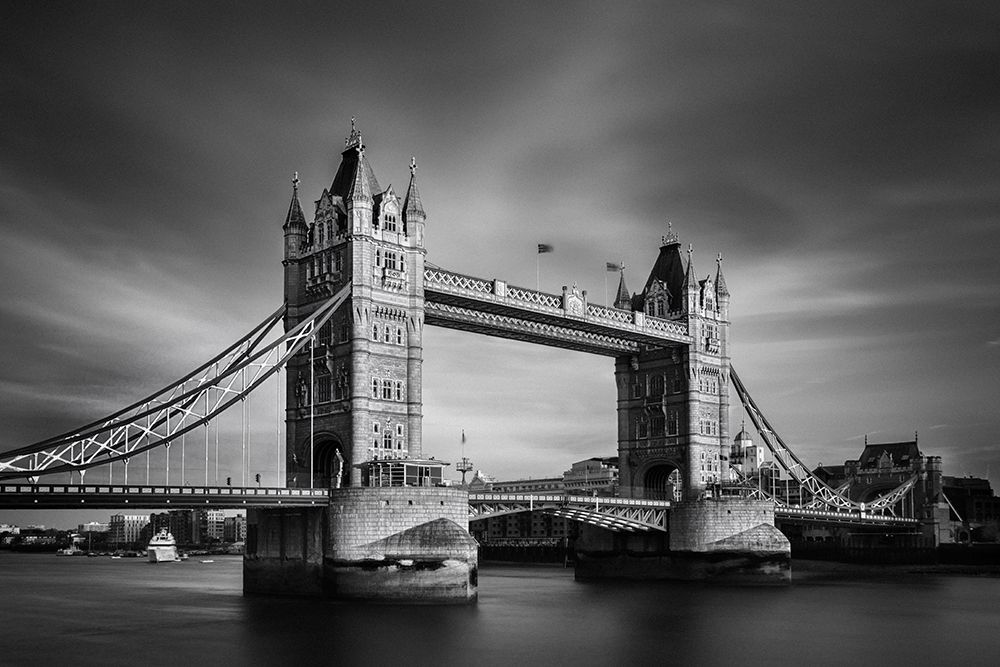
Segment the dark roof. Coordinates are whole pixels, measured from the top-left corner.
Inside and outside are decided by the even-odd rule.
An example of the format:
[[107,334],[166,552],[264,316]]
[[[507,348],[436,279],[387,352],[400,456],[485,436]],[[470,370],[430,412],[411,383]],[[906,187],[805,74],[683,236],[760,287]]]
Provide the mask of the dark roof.
[[869,468],[877,466],[878,461],[882,456],[886,452],[892,461],[893,466],[901,466],[908,465],[914,460],[922,456],[915,441],[895,443],[873,444],[866,445],[859,459],[859,468]]
[[422,220],[426,218],[421,199],[416,183],[415,176],[411,167],[411,175],[407,192],[404,199],[403,212],[403,218],[404,224],[413,221]]
[[670,296],[669,306],[671,311],[680,307],[682,297],[685,272],[679,249],[679,243],[672,241],[662,246],[641,294],[637,294],[632,301],[633,310],[644,310],[645,297],[654,281],[657,280],[665,284]]
[[942,487],[951,492],[961,491],[968,495],[987,495],[992,496],[992,489],[989,480],[980,478],[970,477],[964,477],[942,476]]
[[821,476],[836,477],[844,477],[846,474],[846,465],[822,465],[822,464],[813,470],[813,474]]
[[622,309],[631,309],[631,299],[626,284],[624,274],[624,270],[621,270],[619,284],[616,297],[613,304],[615,308]]
[[[383,191],[378,182],[364,152],[353,146],[342,152],[342,160],[330,189],[330,194],[340,197],[346,201],[354,188],[356,181],[358,187],[367,188],[367,196]],[[361,174],[358,173],[359,155],[360,155]]]
[[717,273],[715,282],[716,284],[716,292],[718,296],[730,296],[722,271],[721,254],[717,266]]
[[293,226],[299,226],[304,229],[308,227],[298,199],[297,190],[294,189],[287,216],[283,228],[286,230]]

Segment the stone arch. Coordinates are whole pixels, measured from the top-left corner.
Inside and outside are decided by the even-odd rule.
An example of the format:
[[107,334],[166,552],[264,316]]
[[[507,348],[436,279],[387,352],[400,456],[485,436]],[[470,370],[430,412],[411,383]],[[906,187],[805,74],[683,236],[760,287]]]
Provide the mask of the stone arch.
[[318,488],[335,488],[348,485],[350,480],[349,459],[346,453],[346,449],[337,437],[329,433],[319,433],[314,436],[313,445],[313,487]]
[[641,467],[637,474],[642,498],[653,500],[665,500],[672,501],[681,497],[683,493],[683,470],[676,461],[660,459],[652,461]]

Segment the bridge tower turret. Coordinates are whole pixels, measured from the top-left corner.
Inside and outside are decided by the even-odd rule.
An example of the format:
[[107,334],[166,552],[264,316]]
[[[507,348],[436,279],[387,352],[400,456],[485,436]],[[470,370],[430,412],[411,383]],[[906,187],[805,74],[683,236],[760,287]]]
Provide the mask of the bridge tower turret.
[[287,485],[294,486],[360,485],[361,472],[356,465],[377,458],[419,458],[422,453],[421,423],[422,409],[421,377],[423,312],[423,228],[425,216],[415,184],[415,161],[411,163],[410,186],[405,207],[390,186],[382,189],[368,160],[365,146],[353,120],[333,183],[317,200],[314,220],[300,252],[291,256],[286,239],[286,329],[294,326],[346,285],[352,286],[349,300],[320,331],[313,349],[300,352],[288,365],[286,413]]
[[299,291],[298,274],[296,263],[307,242],[308,230],[298,197],[298,187],[299,183],[298,172],[295,172],[292,180],[293,190],[292,196],[285,222],[282,228],[284,236],[284,257],[282,263],[284,267],[285,301],[287,302]]
[[685,263],[677,236],[670,227],[662,240],[660,252],[642,292],[632,302],[645,318],[658,318],[687,323],[690,344],[667,348],[644,347],[635,355],[619,357],[615,365],[618,393],[620,481],[623,495],[648,498],[697,500],[709,489],[728,480],[728,369],[728,291],[722,281],[725,297],[720,299],[719,276],[698,281],[693,262],[693,249],[689,246]]

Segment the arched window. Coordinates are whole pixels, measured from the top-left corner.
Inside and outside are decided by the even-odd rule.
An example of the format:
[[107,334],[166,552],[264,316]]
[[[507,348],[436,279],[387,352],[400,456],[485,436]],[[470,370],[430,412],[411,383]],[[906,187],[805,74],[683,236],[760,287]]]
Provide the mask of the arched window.
[[372,327],[372,340],[374,341],[378,341],[379,339],[378,335],[379,333],[379,328],[377,324],[373,324]]
[[402,331],[401,327],[397,327],[396,332],[396,344],[398,345],[402,345],[403,343]]
[[[372,398],[379,398],[379,378],[372,378]],[[377,422],[375,426],[377,433]]]

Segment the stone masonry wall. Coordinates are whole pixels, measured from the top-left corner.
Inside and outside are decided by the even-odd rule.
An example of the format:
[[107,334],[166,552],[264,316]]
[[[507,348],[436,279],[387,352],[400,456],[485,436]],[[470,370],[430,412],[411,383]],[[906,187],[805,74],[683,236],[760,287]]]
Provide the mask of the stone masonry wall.
[[408,487],[360,488],[352,487],[332,490],[329,508],[330,557],[339,560],[359,560],[369,555],[364,546],[416,526],[442,518],[451,520],[463,529],[468,531],[468,494],[465,490],[436,487]]
[[[746,547],[750,547],[752,551],[772,551],[788,552],[790,548],[788,541],[774,526],[773,502],[736,498],[719,499],[677,503],[671,508],[669,532],[670,550],[697,552],[739,550],[741,540],[735,538],[742,533],[747,533]],[[756,531],[761,525],[766,528]]]

